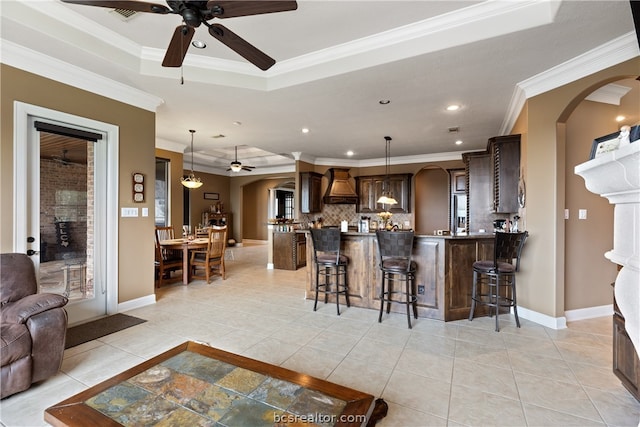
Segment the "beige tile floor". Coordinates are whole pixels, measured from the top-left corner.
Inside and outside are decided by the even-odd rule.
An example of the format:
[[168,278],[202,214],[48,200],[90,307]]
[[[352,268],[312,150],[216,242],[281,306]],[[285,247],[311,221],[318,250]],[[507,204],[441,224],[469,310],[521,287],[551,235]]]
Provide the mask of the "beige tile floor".
[[45,408],[187,340],[204,341],[216,347],[298,371],[383,397],[389,403],[389,413],[379,426],[639,426],[640,405],[624,388],[612,372],[611,321],[610,317],[574,322],[565,330],[552,330],[525,320],[519,330],[508,316],[501,316],[501,333],[494,332],[492,319],[482,318],[447,323],[420,318],[409,331],[404,315],[392,315],[378,324],[376,311],[342,306],[340,318],[335,313],[335,305],[321,305],[316,313],[312,309],[313,302],[304,299],[305,271],[266,270],[266,246],[233,247],[234,259],[227,262],[227,281],[216,277],[210,285],[197,281],[187,286],[176,283],[158,290],[156,305],[133,310],[127,313],[149,320],[142,324],[66,351],[61,373],[27,391],[0,401],[0,420],[4,426],[42,426]]

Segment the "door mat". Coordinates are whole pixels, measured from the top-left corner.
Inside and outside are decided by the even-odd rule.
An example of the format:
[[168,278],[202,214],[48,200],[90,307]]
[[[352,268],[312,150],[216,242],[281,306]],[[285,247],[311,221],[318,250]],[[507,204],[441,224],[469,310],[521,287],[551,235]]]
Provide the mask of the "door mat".
[[88,342],[133,326],[146,322],[146,320],[124,314],[117,314],[73,327],[67,329],[65,348],[66,349]]

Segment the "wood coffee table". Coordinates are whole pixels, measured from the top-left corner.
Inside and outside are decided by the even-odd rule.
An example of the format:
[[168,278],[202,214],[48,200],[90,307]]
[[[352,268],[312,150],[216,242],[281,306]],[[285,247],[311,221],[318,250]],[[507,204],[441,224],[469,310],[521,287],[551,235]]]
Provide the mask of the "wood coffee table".
[[55,426],[84,426],[89,425],[112,426],[197,426],[281,426],[290,425],[351,426],[372,426],[386,414],[386,403],[368,394],[283,368],[193,342],[186,342],[88,389],[45,410],[45,421]]

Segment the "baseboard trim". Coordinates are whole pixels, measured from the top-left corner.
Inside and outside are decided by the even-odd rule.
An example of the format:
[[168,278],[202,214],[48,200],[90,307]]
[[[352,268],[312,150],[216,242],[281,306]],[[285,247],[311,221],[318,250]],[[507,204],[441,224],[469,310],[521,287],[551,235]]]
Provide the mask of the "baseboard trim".
[[539,313],[520,306],[518,306],[518,311],[519,317],[536,323],[549,328],[554,329],[564,329],[567,327],[566,323],[566,319],[564,316],[560,317],[554,317]]
[[247,239],[243,239],[242,242],[243,244],[252,245],[266,245],[268,244],[268,240],[263,240]]
[[118,304],[118,313],[122,313],[131,310],[149,305],[156,304],[156,297],[154,293],[150,295],[146,296],[132,300],[131,300]]
[[569,322],[601,317],[612,316],[614,312],[612,303],[607,305],[584,308],[583,309],[569,310],[565,311],[565,316],[567,321]]

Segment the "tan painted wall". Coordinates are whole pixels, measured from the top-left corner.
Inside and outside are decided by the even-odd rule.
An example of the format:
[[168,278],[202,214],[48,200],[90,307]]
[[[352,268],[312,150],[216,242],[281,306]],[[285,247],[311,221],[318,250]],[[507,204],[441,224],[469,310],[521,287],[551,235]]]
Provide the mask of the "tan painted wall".
[[[565,309],[569,310],[611,304],[612,292],[610,285],[615,279],[617,272],[616,266],[604,257],[604,253],[613,248],[613,206],[604,198],[590,192],[585,187],[584,180],[573,172],[575,166],[589,160],[590,151],[594,137],[602,136],[615,131],[615,121],[611,120],[617,115],[618,106],[588,101],[584,101],[574,111],[567,122],[566,127],[567,132],[565,181],[566,185],[566,207],[571,215],[565,223]],[[587,220],[578,220],[578,209],[587,209]]]
[[[0,164],[2,215],[0,222],[0,250],[4,252],[11,251],[13,246],[13,207],[13,112],[15,100],[119,126],[119,207],[147,207],[152,212],[154,205],[154,186],[146,187],[146,203],[134,204],[132,200],[132,175],[134,171],[143,173],[148,177],[153,177],[155,172],[154,150],[155,142],[155,113],[144,110],[72,87],[2,64],[0,76],[1,87]],[[119,303],[154,294],[154,216],[120,219],[118,235],[112,237],[118,239],[118,296]]]
[[559,317],[564,315],[565,303],[565,273],[564,269],[565,239],[564,209],[565,203],[565,182],[566,170],[564,148],[565,144],[564,127],[556,124],[565,122],[577,105],[593,90],[610,82],[637,75],[640,65],[640,57],[604,70],[551,91],[531,98],[527,102],[527,112],[526,145],[523,154],[526,170],[525,177],[527,186],[526,227],[531,234],[523,254],[526,259],[521,266],[518,282],[519,288],[518,293],[519,305],[548,316]]
[[[233,213],[229,196],[230,192],[229,181],[230,183],[230,177],[199,172],[194,174],[204,183],[200,188],[191,190],[191,223],[194,227],[202,222],[202,212],[209,211],[211,206],[219,202],[222,203],[223,212]],[[218,193],[220,200],[216,201],[214,200],[204,199],[204,192],[209,193]],[[184,170],[184,174],[190,173],[190,171]],[[178,177],[178,184],[180,180]]]

